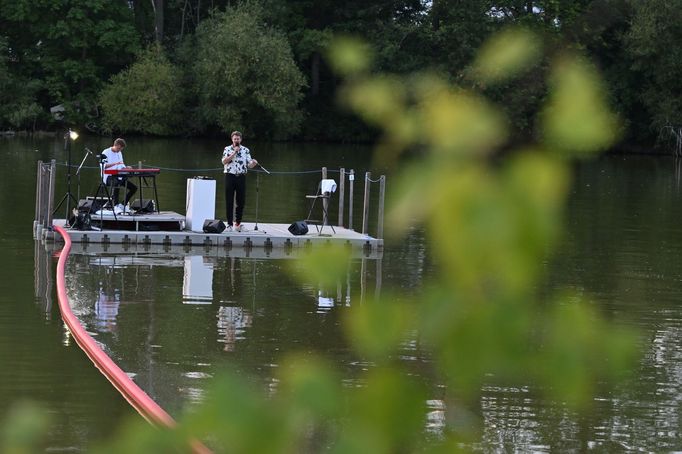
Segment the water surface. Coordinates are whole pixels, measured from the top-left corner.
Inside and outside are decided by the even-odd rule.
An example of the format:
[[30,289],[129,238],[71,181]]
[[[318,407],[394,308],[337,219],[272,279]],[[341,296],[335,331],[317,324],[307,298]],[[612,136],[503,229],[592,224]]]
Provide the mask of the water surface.
[[[381,291],[398,288],[405,297],[419,293],[434,272],[423,231],[415,227],[404,241],[388,241],[381,261],[356,256],[349,264],[345,278],[328,289],[315,282],[295,283],[285,271],[294,259],[230,253],[186,253],[167,256],[76,250],[67,267],[69,294],[75,311],[114,359],[175,416],[202,397],[210,379],[226,365],[266,389],[277,387],[273,379],[282,354],[292,351],[325,352],[337,365],[347,383],[353,384],[368,365],[350,350],[338,324],[347,309]],[[680,389],[682,365],[682,269],[680,265],[682,202],[679,165],[670,157],[610,156],[574,166],[575,179],[566,209],[566,231],[540,285],[554,290],[571,289],[587,296],[605,317],[621,320],[640,330],[643,353],[630,383],[616,389],[602,388],[589,415],[579,415],[559,404],[545,400],[530,387],[504,388],[491,383],[483,389],[474,416],[483,429],[470,448],[488,451],[680,451]],[[0,172],[3,221],[0,247],[7,264],[0,294],[0,416],[19,400],[32,399],[50,410],[54,424],[47,441],[49,449],[85,451],[135,415],[66,334],[57,312],[52,282],[54,267],[51,252],[31,239],[37,159],[67,160],[61,140],[0,139],[0,149],[6,165]],[[256,190],[259,204],[258,217],[264,222],[288,222],[304,217],[308,210],[303,196],[315,186],[319,173],[292,173],[321,167],[372,170],[370,149],[359,146],[247,143],[254,155],[273,175],[250,175],[245,220],[254,219]],[[130,139],[125,160],[164,168],[158,182],[162,208],[184,212],[186,178],[200,173],[220,178],[218,160],[223,144],[218,141]],[[432,388],[427,429],[436,434],[443,429],[443,405],[438,385],[428,378],[429,354],[416,343],[403,345],[402,359],[413,373],[423,375]],[[81,182],[81,192],[95,191],[97,179],[94,163],[88,163]],[[79,163],[84,146],[99,150],[109,141],[87,138],[71,150]],[[362,184],[356,185],[355,227],[359,228]],[[217,215],[222,216],[222,197],[219,191]],[[62,178],[56,194],[66,189]]]

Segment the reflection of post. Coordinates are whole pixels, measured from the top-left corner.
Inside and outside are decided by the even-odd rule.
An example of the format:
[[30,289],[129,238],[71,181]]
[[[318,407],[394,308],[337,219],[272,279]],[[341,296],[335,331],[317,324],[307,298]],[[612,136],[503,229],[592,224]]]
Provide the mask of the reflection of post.
[[203,256],[197,255],[193,256],[186,256],[184,262],[183,291],[183,304],[211,304],[213,300],[213,293],[212,289],[213,281],[213,267],[212,263],[205,261]]
[[381,294],[382,280],[382,260],[383,259],[380,258],[376,259],[376,279],[375,298],[379,298]]
[[366,261],[367,259],[363,257],[361,260],[361,267],[360,286],[361,290],[360,299],[360,304],[364,304],[365,300],[366,277]]
[[350,264],[351,262],[349,260],[347,268],[346,281],[346,297],[345,304],[346,306],[350,306],[351,296],[350,275]]
[[50,255],[43,245],[41,241],[38,240],[34,242],[34,286],[36,302],[42,305],[46,320],[51,319],[52,295],[52,280]]

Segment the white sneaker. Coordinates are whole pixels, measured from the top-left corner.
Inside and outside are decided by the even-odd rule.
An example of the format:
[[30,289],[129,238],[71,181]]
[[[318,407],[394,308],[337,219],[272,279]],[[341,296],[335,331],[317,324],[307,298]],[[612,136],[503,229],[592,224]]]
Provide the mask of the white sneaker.
[[229,232],[233,231],[233,226],[229,225],[225,228],[225,232]]
[[242,225],[243,224],[236,224],[234,230],[238,232],[242,232],[244,229]]
[[117,204],[114,208],[114,212],[116,215],[121,214],[124,212],[124,205],[122,204]]

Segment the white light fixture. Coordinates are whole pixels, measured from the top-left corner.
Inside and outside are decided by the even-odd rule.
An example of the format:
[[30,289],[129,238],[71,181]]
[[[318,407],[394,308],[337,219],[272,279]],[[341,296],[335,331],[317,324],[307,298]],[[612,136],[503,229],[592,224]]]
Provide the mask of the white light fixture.
[[79,135],[76,131],[70,130],[69,131],[69,136],[71,139],[75,141],[79,136]]

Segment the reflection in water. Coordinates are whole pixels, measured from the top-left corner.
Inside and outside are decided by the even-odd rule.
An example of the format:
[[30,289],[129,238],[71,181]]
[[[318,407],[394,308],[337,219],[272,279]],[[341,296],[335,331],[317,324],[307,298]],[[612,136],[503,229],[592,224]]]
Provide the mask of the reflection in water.
[[[98,331],[111,333],[115,332],[116,326],[116,318],[118,315],[121,298],[120,290],[116,288],[112,288],[103,281],[100,281],[99,295],[95,304],[96,326]],[[107,270],[107,274],[109,274],[110,270]]]
[[46,320],[51,320],[52,301],[53,283],[54,275],[52,271],[52,265],[51,255],[40,241],[34,241],[34,287],[36,303],[41,307]]
[[241,307],[231,306],[220,306],[217,315],[217,322],[218,342],[225,343],[223,351],[234,351],[236,341],[245,339],[245,328],[251,327],[253,320],[252,315],[248,310]]
[[213,281],[213,264],[208,257],[197,255],[193,255],[184,257],[183,294],[183,302],[186,304],[211,304],[213,299],[213,293],[212,289]]
[[[87,249],[72,251],[66,269],[68,294],[74,312],[111,357],[152,397],[172,414],[178,414],[184,407],[201,401],[210,379],[224,367],[237,367],[249,376],[256,377],[272,392],[277,386],[276,371],[281,352],[301,348],[325,351],[336,350],[337,360],[360,365],[348,350],[340,328],[341,310],[351,305],[354,287],[365,286],[374,267],[368,267],[366,258],[350,260],[345,277],[332,288],[323,288],[319,285],[301,285],[290,278],[284,258],[271,259],[239,257],[220,250],[213,250],[211,255],[190,250],[185,255],[172,255],[119,252],[111,244],[107,252]],[[46,288],[45,272],[38,254],[36,261],[36,281]]]

